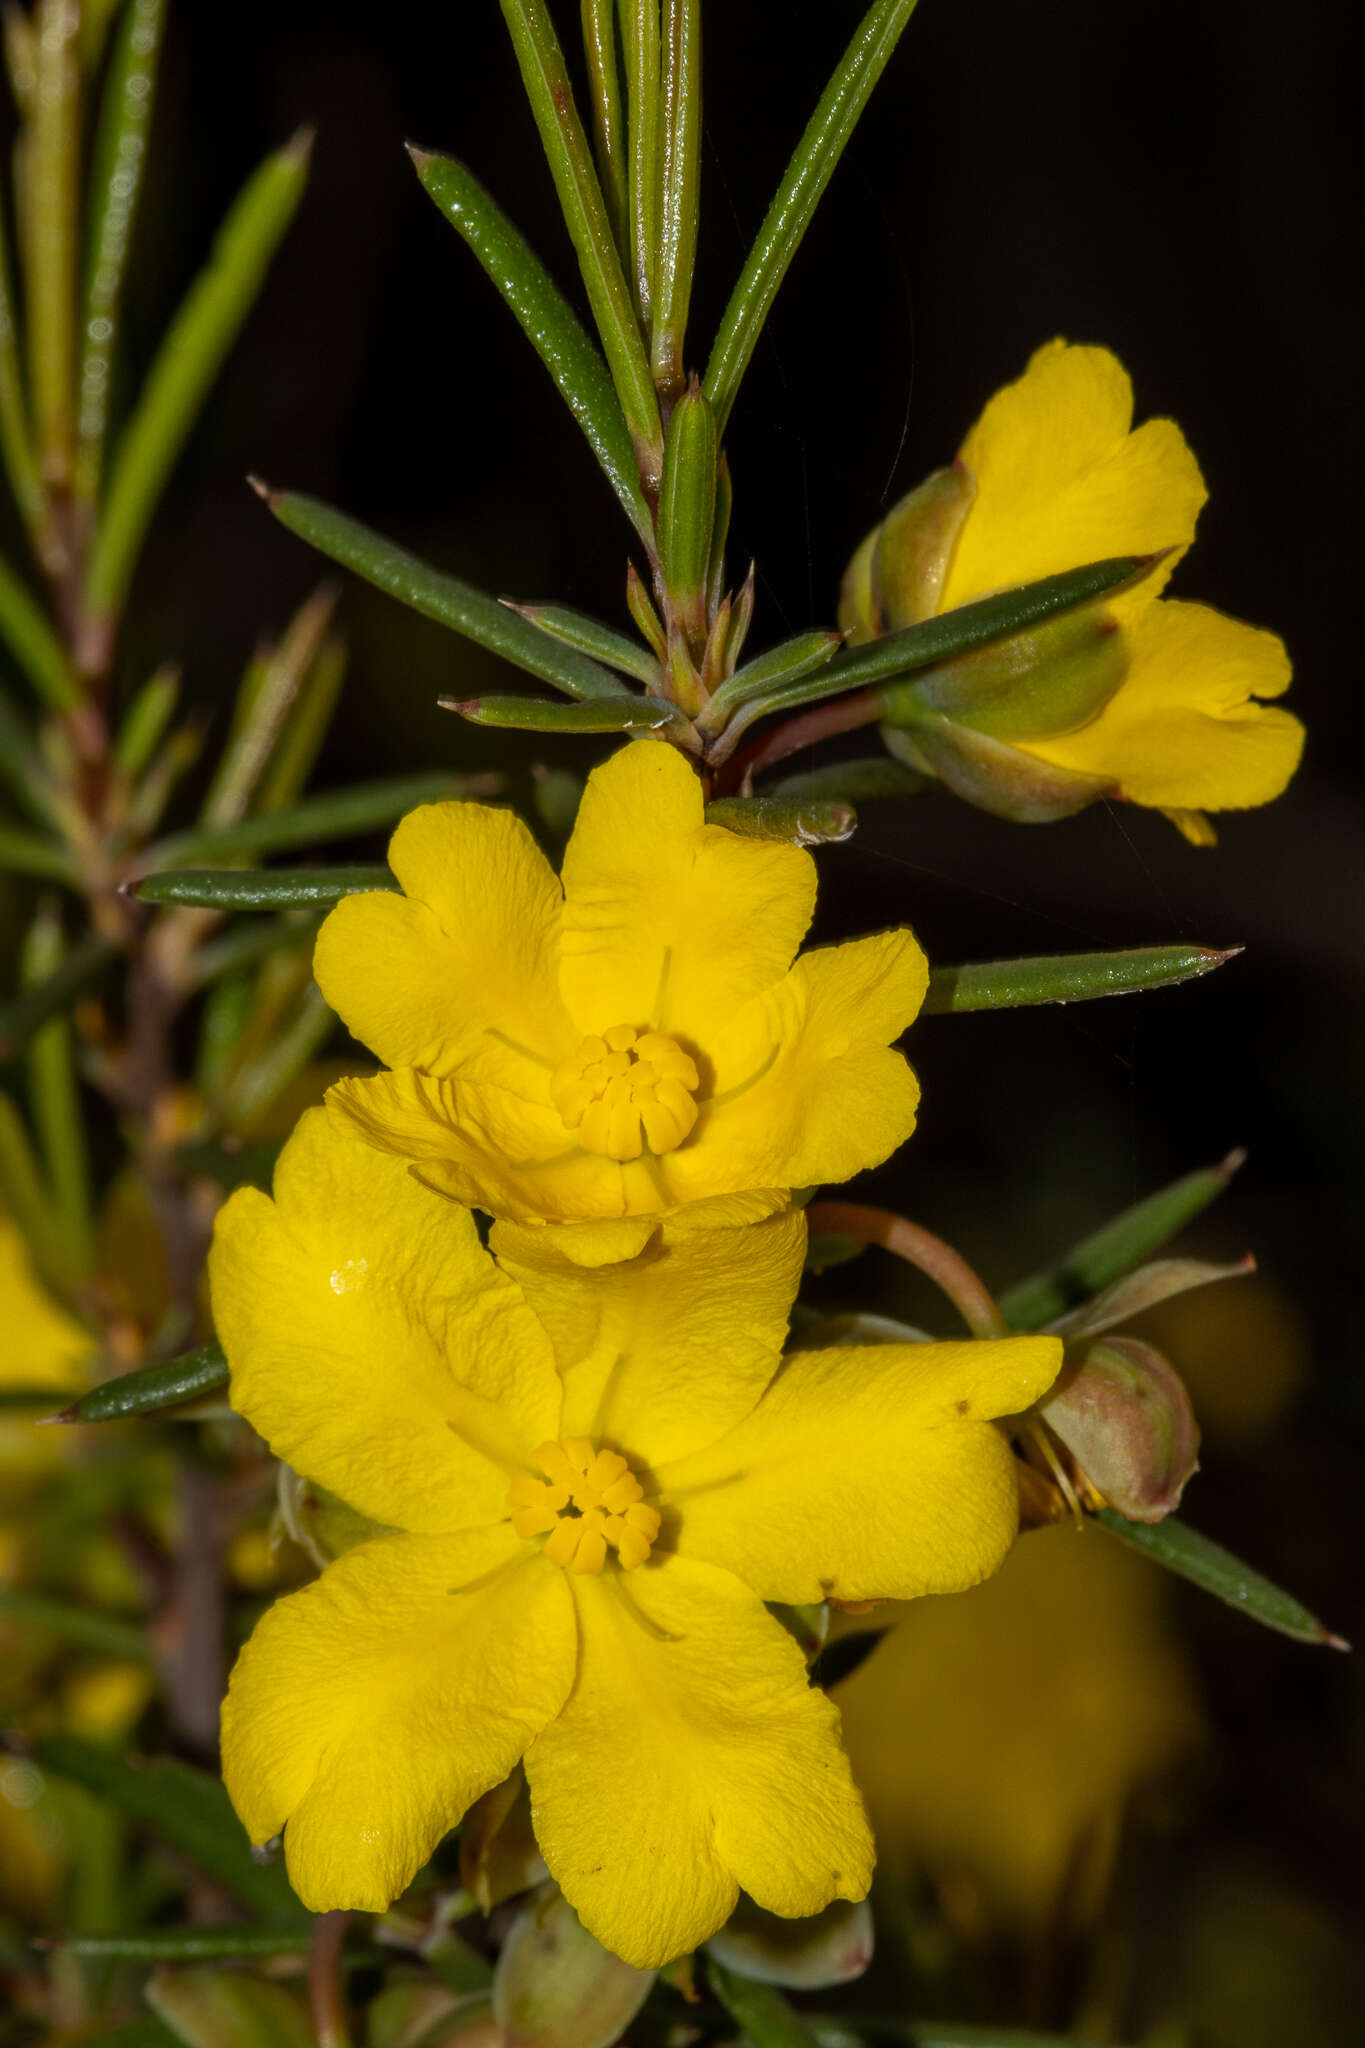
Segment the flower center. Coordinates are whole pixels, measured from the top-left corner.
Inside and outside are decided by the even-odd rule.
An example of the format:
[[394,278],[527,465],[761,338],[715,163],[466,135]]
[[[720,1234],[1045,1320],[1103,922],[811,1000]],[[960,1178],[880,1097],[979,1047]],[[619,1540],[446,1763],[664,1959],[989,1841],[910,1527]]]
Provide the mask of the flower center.
[[631,1025],[617,1025],[602,1035],[587,1035],[573,1055],[553,1070],[549,1090],[566,1128],[577,1132],[581,1146],[591,1152],[623,1163],[639,1158],[646,1144],[655,1155],[671,1152],[689,1135],[698,1115],[694,1094],[700,1079],[694,1062],[670,1036],[651,1031],[640,1034]]
[[542,1444],[533,1455],[543,1479],[526,1473],[513,1479],[508,1496],[513,1528],[523,1538],[546,1534],[545,1554],[551,1561],[578,1573],[600,1573],[606,1564],[609,1544],[617,1551],[621,1565],[629,1571],[647,1560],[660,1529],[659,1511],[643,1503],[643,1489],[623,1456],[613,1450],[596,1448],[588,1438],[573,1438]]

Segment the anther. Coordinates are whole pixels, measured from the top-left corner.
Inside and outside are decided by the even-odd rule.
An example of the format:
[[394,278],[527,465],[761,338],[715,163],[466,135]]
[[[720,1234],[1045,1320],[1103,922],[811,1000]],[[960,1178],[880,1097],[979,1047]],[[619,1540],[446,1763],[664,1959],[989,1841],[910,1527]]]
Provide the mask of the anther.
[[647,1560],[660,1529],[659,1511],[644,1503],[642,1487],[623,1456],[608,1449],[598,1449],[585,1437],[541,1444],[533,1458],[543,1477],[523,1473],[511,1482],[508,1498],[514,1530],[523,1538],[546,1535],[545,1554],[553,1562],[582,1575],[602,1572],[613,1548],[623,1569],[633,1569]]
[[676,1149],[689,1134],[699,1114],[694,1097],[700,1081],[695,1063],[673,1038],[659,1032],[638,1033],[633,1026],[623,1024],[585,1038],[572,1056],[561,1063],[550,1076],[550,1094],[567,1129],[576,1131],[583,1149],[623,1163],[639,1158],[646,1147],[656,1156]]

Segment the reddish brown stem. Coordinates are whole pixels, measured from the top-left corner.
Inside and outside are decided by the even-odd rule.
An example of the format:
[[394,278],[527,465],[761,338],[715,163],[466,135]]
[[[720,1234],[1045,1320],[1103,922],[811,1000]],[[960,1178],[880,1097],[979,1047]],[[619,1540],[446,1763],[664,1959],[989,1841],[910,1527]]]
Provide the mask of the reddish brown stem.
[[348,1911],[330,1911],[319,1916],[315,1922],[309,1950],[307,1978],[310,2013],[319,2048],[349,2048],[350,2032],[342,1978],[342,1950],[351,1915]]
[[771,728],[740,748],[720,772],[727,792],[746,788],[754,776],[798,751],[827,738],[875,722],[881,715],[881,695],[878,689],[867,689],[828,701]]
[[958,1252],[932,1233],[892,1212],[868,1206],[836,1202],[822,1202],[811,1205],[806,1212],[811,1233],[851,1236],[864,1244],[878,1244],[921,1270],[951,1300],[974,1335],[983,1338],[996,1338],[1012,1334],[991,1293]]

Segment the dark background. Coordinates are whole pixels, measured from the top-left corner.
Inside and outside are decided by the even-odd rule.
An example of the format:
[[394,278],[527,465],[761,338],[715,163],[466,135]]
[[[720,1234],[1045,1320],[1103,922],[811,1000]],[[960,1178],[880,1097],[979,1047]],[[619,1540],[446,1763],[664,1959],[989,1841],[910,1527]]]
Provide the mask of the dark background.
[[[1362,1628],[1361,1148],[1365,1133],[1357,566],[1360,555],[1358,12],[1315,0],[1260,18],[1235,0],[1096,6],[1093,0],[923,0],[793,269],[735,415],[733,565],[758,558],[756,646],[832,616],[841,566],[882,507],[951,454],[984,400],[1051,334],[1113,346],[1134,374],[1140,416],[1169,412],[1185,426],[1212,494],[1177,590],[1278,630],[1290,644],[1309,751],[1290,795],[1265,811],[1222,818],[1217,852],[1190,850],[1159,816],[1103,806],[1053,828],[1012,829],[941,798],[868,811],[853,843],[821,855],[825,935],[909,920],[934,960],[1184,939],[1247,948],[1209,982],[1086,1008],[927,1022],[911,1036],[926,1095],[921,1130],[879,1186],[1004,1284],[1139,1194],[1245,1143],[1250,1165],[1192,1245],[1230,1256],[1254,1246],[1266,1279],[1209,1370],[1211,1398],[1298,1376],[1294,1399],[1266,1398],[1253,1426],[1211,1427],[1190,1518],[1291,1585],[1348,1636]],[[197,1],[173,22],[127,332],[142,361],[252,162],[303,120],[319,125],[315,182],[270,283],[174,484],[137,590],[127,674],[178,651],[201,698],[223,706],[257,632],[280,628],[319,568],[243,488],[245,471],[320,493],[438,562],[510,594],[562,599],[622,622],[626,527],[569,417],[490,287],[415,183],[402,141],[455,150],[475,167],[568,286],[577,280],[494,0],[379,7],[326,0]],[[1352,1662],[1286,1644],[1207,1604],[1177,1605],[1218,1736],[1218,1760],[1172,1851],[1172,1873],[1239,1856],[1309,1913],[1319,1995],[1361,1903],[1362,1689]],[[708,335],[794,140],[861,8],[851,0],[717,0],[708,13],[705,197],[695,333]],[[485,658],[370,592],[352,587],[342,603],[353,666],[322,782],[437,763],[527,767],[546,747],[461,726],[433,704],[492,675]],[[1347,1990],[1297,2018],[1295,2041],[1350,2041]],[[926,1299],[867,1268],[886,1305],[929,1317]]]

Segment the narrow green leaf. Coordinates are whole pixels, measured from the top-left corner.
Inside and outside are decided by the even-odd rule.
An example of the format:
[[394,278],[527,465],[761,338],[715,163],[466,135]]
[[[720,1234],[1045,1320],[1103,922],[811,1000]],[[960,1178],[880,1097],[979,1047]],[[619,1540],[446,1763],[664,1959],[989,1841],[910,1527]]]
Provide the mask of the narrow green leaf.
[[80,60],[83,70],[88,74],[96,70],[103,58],[110,28],[124,0],[80,0]]
[[[31,435],[20,362],[21,340],[18,326],[4,209],[0,204],[0,455],[18,508],[30,535],[36,535],[43,519],[44,501]],[[15,18],[25,21],[15,8],[6,13],[6,27]]]
[[71,484],[74,438],[76,279],[80,136],[79,9],[65,0],[39,0],[35,19],[37,68],[25,187],[29,229],[23,245],[28,259],[27,295],[30,385],[41,472],[49,485],[62,488]]
[[324,584],[298,608],[278,642],[249,663],[237,695],[232,728],[200,811],[200,827],[216,829],[233,826],[243,818],[276,750],[304,682],[323,645],[340,593],[336,584]]
[[765,789],[764,794],[781,798],[845,800],[856,804],[883,799],[915,796],[937,786],[933,778],[922,775],[887,755],[836,762],[785,776]]
[[0,1088],[0,1197],[6,1210],[17,1223],[29,1245],[46,1265],[60,1270],[64,1262],[57,1219],[43,1180],[27,1127],[9,1094]]
[[778,1987],[741,1976],[711,1958],[707,1964],[708,1979],[719,2000],[754,2048],[816,2048],[816,2039],[803,2016],[798,2015]]
[[312,946],[320,924],[319,916],[286,915],[272,919],[249,920],[236,926],[221,937],[200,946],[190,963],[189,978],[193,987],[202,989],[226,973],[234,973],[257,962],[282,948]]
[[79,1607],[19,1588],[0,1588],[0,1618],[19,1625],[34,1628],[80,1647],[126,1661],[147,1662],[150,1655],[145,1629],[135,1623],[127,1622],[96,1608]]
[[1096,1512],[1094,1519],[1116,1539],[1276,1632],[1302,1642],[1344,1649],[1350,1646],[1324,1626],[1302,1603],[1244,1564],[1233,1555],[1174,1516],[1152,1525],[1131,1522],[1107,1507]]
[[69,1007],[94,982],[119,949],[113,940],[93,933],[68,950],[47,979],[0,1008],[0,1061],[12,1057],[42,1025]]
[[144,1962],[186,1962],[230,1958],[258,1958],[306,1954],[311,1930],[305,1922],[294,1927],[278,1929],[238,1925],[181,1928],[161,1927],[126,1934],[64,1937],[51,1944],[56,1952],[89,1960]]
[[658,684],[661,672],[659,662],[651,650],[599,620],[564,606],[516,604],[510,607],[543,632],[593,659],[630,677],[647,687]]
[[1221,950],[1199,946],[1149,947],[1106,953],[1049,956],[934,968],[921,1014],[960,1014],[973,1011],[1079,1001],[1174,985],[1206,974],[1241,952],[1240,947]]
[[[76,1274],[88,1273],[93,1257],[93,1221],[88,1141],[69,1019],[51,1011],[29,1038],[27,1047],[31,1107],[65,1257]],[[67,959],[60,918],[54,907],[43,904],[33,919],[22,955],[24,994],[43,1000],[47,986],[59,975]]]
[[677,392],[683,379],[685,338],[695,260],[700,199],[701,71],[701,0],[664,0],[661,110],[662,122],[661,200],[658,231],[658,254],[652,334],[652,369],[656,384],[665,391]]
[[257,1863],[220,1780],[169,1757],[132,1761],[110,1749],[60,1734],[34,1742],[31,1755],[39,1767],[76,1782],[158,1833],[252,1910],[282,1923],[309,1919],[292,1890],[282,1864]]
[[943,2021],[915,2021],[858,2012],[844,2015],[810,2014],[810,2023],[819,2042],[835,2042],[842,2048],[853,2038],[881,2048],[935,2048],[1098,2048],[1093,2044],[1072,2035],[1062,2036],[991,2026],[962,2025]]
[[180,689],[180,671],[178,665],[167,663],[159,667],[134,694],[120,722],[114,752],[114,766],[131,781],[140,776],[165,735],[166,728],[177,707]]
[[793,683],[826,668],[844,640],[841,633],[814,629],[782,643],[736,670],[716,691],[698,723],[705,731],[720,731],[737,708],[784,685]]
[[500,0],[567,228],[577,255],[590,305],[643,474],[656,481],[662,440],[661,424],[648,361],[560,47],[544,0]]
[[91,214],[87,252],[77,404],[76,491],[82,502],[93,505],[98,493],[124,279],[133,226],[144,177],[167,0],[126,0],[106,75],[89,186]]
[[268,157],[241,192],[222,225],[206,267],[190,288],[161,344],[131,418],[118,446],[86,576],[85,605],[96,621],[108,621],[120,611],[154,508],[211,386],[256,299],[268,267],[303,195],[311,140],[305,133]]
[[706,607],[716,498],[718,450],[713,413],[696,380],[674,406],[667,434],[658,516],[659,548],[664,577],[685,632],[694,645],[705,638],[707,623]]
[[801,846],[843,842],[851,836],[857,825],[857,814],[848,804],[823,802],[796,803],[773,797],[719,799],[706,806],[706,821],[748,837],[785,841]]
[[617,58],[614,0],[581,0],[581,21],[593,111],[594,152],[600,184],[617,248],[624,261],[629,245],[626,148],[628,140]]
[[796,148],[725,311],[711,353],[704,381],[723,433],[736,394],[781,283],[848,140],[914,8],[915,0],[875,0],[850,42]]
[[274,871],[229,871],[177,870],[145,876],[134,890],[140,901],[231,911],[274,911],[308,905],[331,906],[347,895],[374,890],[396,891],[400,887],[388,867],[333,867]]
[[259,856],[287,847],[324,843],[329,840],[369,833],[385,827],[422,803],[462,799],[474,787],[486,788],[484,779],[462,778],[445,772],[427,772],[348,787],[305,799],[289,810],[216,828],[193,828],[157,843],[142,856],[148,867]]
[[1017,1284],[999,1297],[1000,1309],[1011,1326],[1020,1330],[1039,1329],[1142,1263],[1221,1195],[1246,1156],[1236,1150],[1216,1166],[1192,1172],[1128,1209],[1074,1246],[1056,1265]]
[[245,1060],[223,1086],[217,1103],[220,1120],[230,1132],[253,1126],[314,1059],[336,1027],[337,1019],[314,982],[310,978],[255,1057]]
[[458,578],[431,568],[405,550],[320,501],[295,493],[278,493],[256,485],[279,521],[322,553],[430,619],[453,630],[579,700],[626,694],[624,686],[607,670],[547,637],[506,605]]
[[0,635],[20,667],[44,701],[58,710],[70,709],[78,702],[79,692],[61,644],[42,610],[7,563],[0,557]]
[[5,692],[0,691],[0,772],[15,800],[45,832],[60,828],[60,814],[48,765],[39,752],[30,722],[15,706]]
[[346,673],[348,655],[344,641],[334,636],[325,640],[304,675],[295,700],[251,803],[256,815],[271,815],[294,805],[312,774],[328,733]]
[[66,850],[54,841],[0,822],[0,868],[75,886],[76,870],[71,857]]
[[[711,756],[717,763],[728,756],[742,732],[758,718],[791,710],[918,671],[1013,633],[1107,593],[1112,593],[1148,574],[1151,558],[1130,556],[1105,560],[978,600],[834,657],[815,674],[803,680],[779,681],[760,691],[746,691],[742,704],[728,698],[724,710],[735,710]],[[720,691],[709,708],[714,716]]]
[[660,72],[660,0],[617,0],[628,99],[628,204],[631,271],[636,308],[643,328],[647,330],[654,310],[654,272],[658,243],[660,192],[659,176]]
[[11,1384],[0,1387],[0,1414],[26,1414],[30,1412],[50,1415],[56,1403],[62,1400],[69,1390],[65,1387],[34,1385]]
[[501,696],[467,700],[438,699],[441,708],[456,712],[476,724],[545,732],[577,734],[656,732],[672,727],[682,728],[687,722],[674,705],[662,699],[635,696],[570,704],[521,696]]
[[51,1420],[62,1423],[94,1423],[153,1413],[226,1387],[229,1367],[219,1344],[210,1341],[177,1358],[126,1373],[93,1388]]
[[635,452],[620,399],[602,356],[537,255],[466,166],[455,158],[412,149],[410,153],[424,190],[459,233],[505,301],[564,398],[631,521],[643,538],[652,541],[650,516],[640,486]]

